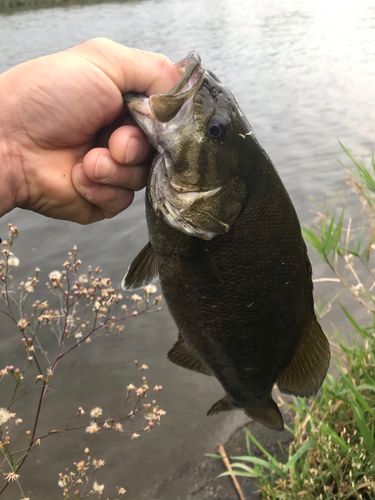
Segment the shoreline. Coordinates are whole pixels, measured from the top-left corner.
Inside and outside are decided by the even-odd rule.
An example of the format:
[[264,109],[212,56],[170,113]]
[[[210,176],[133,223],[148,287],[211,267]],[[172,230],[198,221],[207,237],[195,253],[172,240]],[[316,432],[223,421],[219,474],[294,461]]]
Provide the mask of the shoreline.
[[[229,476],[220,478],[216,477],[227,470],[222,460],[208,457],[207,457],[196,467],[195,474],[190,478],[194,485],[187,494],[177,500],[233,500],[239,498],[232,480]],[[265,448],[269,452],[279,460],[283,457],[279,444],[286,448],[292,439],[292,435],[286,430],[282,432],[274,431],[254,421],[251,421],[246,424],[236,429],[223,446],[228,457],[246,455],[245,429],[250,430],[255,437]],[[261,500],[261,495],[258,486],[250,482],[243,477],[237,477],[238,482],[242,490],[246,500]],[[252,450],[255,456],[264,458],[259,450],[253,445]],[[283,416],[286,423],[290,425],[290,417],[284,413]],[[218,454],[217,450],[210,450],[209,453]]]

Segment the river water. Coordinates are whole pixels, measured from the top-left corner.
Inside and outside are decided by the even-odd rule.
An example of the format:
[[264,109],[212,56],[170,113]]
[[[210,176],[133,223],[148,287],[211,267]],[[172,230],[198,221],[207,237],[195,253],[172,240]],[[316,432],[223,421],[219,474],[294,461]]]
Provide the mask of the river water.
[[[375,142],[375,3],[371,0],[346,1],[298,0],[271,1],[239,0],[235,2],[200,0],[145,0],[136,2],[102,3],[0,13],[0,73],[25,60],[64,49],[94,37],[102,36],[132,47],[165,53],[174,61],[181,60],[191,48],[198,50],[204,64],[229,86],[247,116],[260,142],[271,157],[290,194],[302,222],[312,222],[310,195],[318,199],[342,187],[343,171],[336,159],[345,160],[338,139],[359,159],[367,159]],[[133,362],[136,358],[150,366],[148,380],[164,385],[158,401],[167,412],[160,427],[134,441],[115,433],[96,436],[70,433],[46,439],[41,449],[21,471],[27,495],[33,498],[59,498],[58,474],[74,460],[80,461],[84,447],[89,446],[95,456],[106,460],[106,468],[98,474],[98,482],[106,484],[105,495],[113,499],[116,485],[126,487],[130,499],[174,500],[186,497],[178,478],[190,471],[217,442],[226,438],[235,427],[246,421],[240,411],[211,418],[204,416],[211,404],[222,396],[222,390],[214,380],[176,367],[166,360],[166,353],[175,341],[176,328],[167,311],[128,320],[124,334],[99,338],[75,351],[67,364],[61,364],[41,421],[42,429],[65,424],[80,405],[88,411],[96,405],[112,411],[128,383],[138,381]],[[103,274],[118,282],[133,258],[147,241],[143,197],[141,192],[129,210],[113,219],[84,228],[69,222],[51,220],[29,212],[16,210],[1,219],[0,234],[4,239],[9,221],[20,229],[17,255],[22,260],[17,275],[26,278],[37,265],[41,268],[41,282],[47,281],[48,272],[62,264],[75,243],[85,264],[101,265]],[[19,339],[7,335],[5,322],[0,324],[0,368],[17,359],[13,353]],[[20,415],[25,420],[35,412],[32,403],[21,406]],[[8,488],[4,499],[18,499],[16,489]],[[316,275],[322,269],[312,254]]]

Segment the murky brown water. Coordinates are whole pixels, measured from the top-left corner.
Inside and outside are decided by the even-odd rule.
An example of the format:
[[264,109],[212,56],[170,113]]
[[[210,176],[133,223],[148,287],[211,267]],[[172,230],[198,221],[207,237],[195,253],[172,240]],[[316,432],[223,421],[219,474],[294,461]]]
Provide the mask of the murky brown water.
[[[133,47],[163,52],[177,62],[192,48],[200,52],[204,65],[216,73],[231,89],[248,117],[259,140],[273,160],[292,198],[302,222],[311,221],[309,195],[319,199],[323,191],[332,192],[341,186],[343,173],[335,158],[345,159],[337,140],[342,141],[357,158],[368,156],[375,143],[375,35],[375,6],[371,0],[335,3],[327,1],[287,0],[283,2],[244,0],[233,2],[198,0],[145,0],[140,2],[107,3],[0,14],[0,72],[27,59],[63,49],[93,37],[104,36]],[[87,411],[98,405],[108,410],[116,407],[115,400],[122,397],[125,385],[137,379],[133,362],[136,358],[150,366],[148,378],[164,386],[158,400],[167,413],[160,427],[132,442],[117,433],[95,436],[73,433],[49,438],[22,470],[26,490],[32,490],[31,498],[58,498],[58,473],[80,457],[85,445],[108,464],[97,480],[106,484],[106,492],[112,499],[115,485],[126,487],[130,499],[176,500],[185,498],[185,492],[179,489],[178,477],[245,419],[241,413],[232,413],[209,419],[205,415],[207,410],[223,393],[216,381],[178,368],[167,361],[166,354],[174,342],[176,329],[167,312],[128,321],[123,335],[98,338],[76,351],[67,364],[61,364],[41,421],[42,429],[63,425],[81,404]],[[101,265],[105,274],[119,281],[132,259],[147,241],[142,192],[128,211],[112,220],[85,227],[66,222],[50,220],[29,212],[16,210],[1,219],[0,236],[5,237],[9,220],[22,231],[17,250],[22,263],[18,270],[20,278],[29,275],[37,265],[42,269],[41,282],[46,281],[48,272],[61,264],[74,244],[79,248],[84,264]],[[12,351],[20,340],[9,336],[7,326],[3,321],[0,325],[0,368],[15,361]],[[19,414],[26,420],[36,409],[27,400]],[[9,488],[3,499],[18,499],[16,488]],[[165,486],[157,494],[155,488],[164,480]]]

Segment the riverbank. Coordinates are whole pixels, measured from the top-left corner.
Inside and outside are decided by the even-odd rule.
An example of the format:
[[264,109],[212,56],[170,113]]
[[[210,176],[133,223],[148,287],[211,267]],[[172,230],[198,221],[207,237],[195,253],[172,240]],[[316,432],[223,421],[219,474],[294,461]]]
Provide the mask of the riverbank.
[[[111,0],[0,0],[0,13],[6,13],[20,10],[29,9],[40,8],[57,7],[79,5],[89,5],[105,3]],[[123,0],[124,4],[127,0]]]
[[[194,474],[190,479],[190,484],[191,488],[188,495],[181,495],[181,500],[233,500],[238,498],[232,479],[229,477],[218,478],[219,475],[227,470],[222,460],[208,457],[204,461],[196,467]],[[262,443],[263,447],[279,460],[282,459],[281,445],[286,450],[292,437],[288,431],[278,432],[269,429],[256,422],[250,421],[249,423],[235,431],[224,445],[225,451],[228,457],[233,456],[241,456],[246,455],[245,429],[250,430],[257,440]],[[259,492],[259,488],[242,477],[236,477],[239,483],[246,500],[259,500],[262,498]],[[254,451],[255,455],[261,457],[261,452],[254,447]],[[217,450],[210,450],[210,453],[218,453]]]
[[70,5],[72,2],[69,0],[0,0],[0,11],[3,10],[14,9],[28,7],[46,6],[63,5]]
[[[152,498],[156,500],[237,500],[238,496],[231,477],[217,477],[227,470],[222,459],[209,457],[202,455],[200,462],[181,460],[181,466],[176,469],[167,469],[161,478],[143,498]],[[285,459],[279,447],[287,450],[292,438],[291,434],[287,431],[280,432],[269,429],[254,421],[248,421],[244,425],[240,425],[228,438],[223,436],[221,443],[224,447],[227,457],[247,455],[246,446],[245,429],[248,429],[267,451],[281,461]],[[242,477],[237,477],[238,481],[246,500],[261,500],[258,486],[251,483]],[[293,413],[280,406],[284,421],[289,426],[293,427]],[[252,450],[257,457],[263,458],[259,450],[253,445]],[[211,454],[218,454],[218,449],[214,447],[205,451]],[[288,403],[292,403],[292,397],[283,395],[283,400]],[[184,456],[183,448],[180,455]],[[278,395],[277,389],[274,395]]]

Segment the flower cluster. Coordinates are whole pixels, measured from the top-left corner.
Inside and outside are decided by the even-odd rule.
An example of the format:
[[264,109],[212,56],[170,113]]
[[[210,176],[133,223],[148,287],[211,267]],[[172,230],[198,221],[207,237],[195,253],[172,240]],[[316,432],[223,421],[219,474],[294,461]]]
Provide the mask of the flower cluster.
[[[124,297],[118,286],[114,288],[110,278],[103,277],[101,267],[88,266],[86,272],[81,272],[82,262],[78,257],[77,246],[73,247],[61,269],[56,269],[49,273],[45,288],[52,294],[48,300],[28,299],[35,296],[40,286],[41,270],[37,267],[31,275],[15,286],[13,272],[21,262],[14,252],[14,243],[19,234],[17,228],[9,224],[9,237],[0,244],[0,319],[2,314],[11,319],[15,331],[19,336],[18,348],[24,353],[24,365],[17,360],[18,366],[8,365],[0,369],[0,382],[14,384],[14,388],[9,391],[9,401],[1,397],[0,416],[0,453],[3,457],[2,466],[4,481],[0,486],[0,496],[12,483],[16,483],[22,493],[20,481],[24,479],[21,470],[22,465],[36,446],[40,446],[45,438],[79,429],[93,436],[108,429],[135,439],[158,423],[165,412],[156,405],[156,401],[145,402],[150,392],[144,373],[148,365],[135,363],[141,379],[138,385],[128,384],[121,395],[122,405],[114,414],[108,414],[98,405],[86,414],[83,408],[79,407],[74,418],[65,426],[54,423],[51,431],[41,436],[38,426],[40,415],[44,408],[46,395],[55,377],[56,368],[63,359],[83,342],[90,342],[93,336],[100,333],[121,333],[124,329],[124,321],[138,315],[161,310],[158,306],[162,297],[151,298],[158,291],[153,284],[145,288],[143,298],[136,294]],[[70,498],[73,490],[76,500],[92,494],[101,499],[105,487],[102,481],[93,481],[92,476],[105,465],[104,460],[92,458],[87,448],[85,460],[74,462],[72,469],[60,474],[58,483],[66,500]],[[14,448],[11,444],[11,435],[23,420],[11,412],[16,402],[27,394],[35,398],[33,406],[38,409],[31,421],[24,422],[31,430],[26,431],[25,446]],[[42,337],[41,332],[50,332],[57,343],[54,350],[48,345],[49,353],[44,347],[44,343],[51,335]],[[117,496],[125,495],[126,490],[122,487],[117,487]],[[163,386],[155,384],[153,392],[160,392]],[[131,422],[131,429],[126,429],[126,422]],[[22,500],[29,500],[22,494]]]
[[[85,458],[77,462],[73,462],[73,466],[70,470],[68,467],[64,473],[59,473],[58,486],[63,489],[65,499],[70,499],[70,491],[74,490],[75,498],[79,500],[82,498],[85,491],[89,490],[89,495],[93,495],[97,494],[96,498],[101,500],[105,485],[103,484],[99,484],[93,477],[99,469],[101,469],[105,464],[104,460],[91,457],[89,448],[84,448]],[[119,495],[124,495],[127,491],[123,488],[116,487]]]

